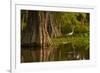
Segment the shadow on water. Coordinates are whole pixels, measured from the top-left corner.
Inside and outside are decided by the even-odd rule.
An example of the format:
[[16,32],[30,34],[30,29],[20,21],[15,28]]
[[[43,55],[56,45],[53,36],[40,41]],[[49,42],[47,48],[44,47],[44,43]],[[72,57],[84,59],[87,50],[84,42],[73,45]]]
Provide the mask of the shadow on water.
[[21,61],[22,63],[33,62],[39,62],[54,61],[65,61],[80,60],[88,60],[89,58],[89,48],[79,47],[75,47],[72,43],[68,43],[66,44],[61,44],[57,46],[42,47],[35,47],[37,46],[33,47],[32,46],[30,47],[23,47],[22,45],[21,50]]

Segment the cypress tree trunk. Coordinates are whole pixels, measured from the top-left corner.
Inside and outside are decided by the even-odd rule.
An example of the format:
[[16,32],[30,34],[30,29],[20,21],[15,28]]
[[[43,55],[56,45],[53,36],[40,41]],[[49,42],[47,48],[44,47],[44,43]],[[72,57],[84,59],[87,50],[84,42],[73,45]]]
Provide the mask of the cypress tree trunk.
[[51,41],[49,35],[47,28],[48,24],[48,12],[39,12],[39,16],[40,20],[39,29],[40,33],[39,31],[40,37],[40,42],[42,43],[40,43],[43,47],[44,45],[44,47],[49,45]]
[[57,23],[57,19],[55,19],[53,14],[50,14],[50,23],[52,32],[51,32],[50,36],[53,37],[57,37],[61,36],[61,29],[59,25],[61,24]]
[[27,25],[25,29],[23,30],[22,35],[22,42],[21,40],[22,44],[26,44],[30,45],[31,43],[38,44],[37,39],[39,36],[38,37],[39,33],[39,17],[37,13],[37,12],[32,11],[28,11],[28,20],[27,18],[28,22],[27,20]]

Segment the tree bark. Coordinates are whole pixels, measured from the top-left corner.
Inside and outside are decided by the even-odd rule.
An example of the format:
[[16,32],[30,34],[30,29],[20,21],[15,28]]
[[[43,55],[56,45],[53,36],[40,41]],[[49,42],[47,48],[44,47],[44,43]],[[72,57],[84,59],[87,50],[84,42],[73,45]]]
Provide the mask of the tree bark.
[[25,29],[23,30],[22,35],[23,33],[22,38],[22,44],[27,44],[36,43],[37,45],[37,39],[39,36],[38,37],[39,31],[39,17],[37,13],[38,12],[33,11],[29,11],[28,14],[28,20],[27,18],[28,22],[27,20],[27,25]]
[[55,19],[53,14],[50,14],[50,23],[52,32],[51,32],[50,36],[53,37],[57,37],[61,36],[61,30],[59,29],[62,29],[58,26],[61,24],[57,23],[57,19]]

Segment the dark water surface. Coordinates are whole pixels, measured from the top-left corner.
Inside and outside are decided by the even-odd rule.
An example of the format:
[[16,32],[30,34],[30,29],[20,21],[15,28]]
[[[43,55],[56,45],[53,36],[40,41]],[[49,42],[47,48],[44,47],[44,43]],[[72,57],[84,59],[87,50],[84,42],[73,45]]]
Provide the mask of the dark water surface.
[[55,61],[65,61],[80,60],[89,60],[89,48],[82,48],[84,47],[77,48],[70,43],[68,44],[61,44],[57,46],[42,47],[21,47],[21,61],[22,63],[35,62],[40,62]]

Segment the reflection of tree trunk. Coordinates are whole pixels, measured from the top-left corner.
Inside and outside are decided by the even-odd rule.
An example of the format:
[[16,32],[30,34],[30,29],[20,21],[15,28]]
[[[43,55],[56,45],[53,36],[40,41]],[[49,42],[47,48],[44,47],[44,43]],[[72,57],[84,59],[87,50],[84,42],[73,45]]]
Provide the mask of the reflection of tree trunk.
[[56,57],[57,52],[57,48],[51,47],[53,46],[51,46],[47,47],[43,48],[45,47],[41,47],[41,51],[39,52],[41,52],[40,57],[40,62],[43,61],[54,61],[57,56]]

